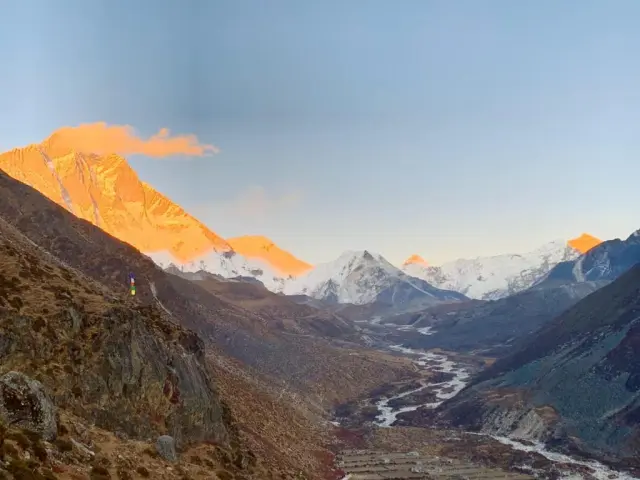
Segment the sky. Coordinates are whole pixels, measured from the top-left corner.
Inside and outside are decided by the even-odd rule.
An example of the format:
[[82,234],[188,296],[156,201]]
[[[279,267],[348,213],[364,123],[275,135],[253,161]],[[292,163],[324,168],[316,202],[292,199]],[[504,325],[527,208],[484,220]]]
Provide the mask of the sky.
[[283,248],[312,263],[330,261],[346,250],[371,249],[397,264],[415,252],[434,264],[458,258],[528,251],[556,238],[568,239],[586,231],[603,239],[625,237],[640,226],[640,28],[640,3],[636,0],[537,0],[533,3],[504,0],[301,1],[297,0],[135,0],[3,0],[0,23],[0,151],[41,141],[60,127],[97,122],[132,127],[139,137],[185,135],[208,147],[205,154],[154,156],[152,151],[131,151],[128,157],[137,174],[224,237],[251,234],[267,235]]

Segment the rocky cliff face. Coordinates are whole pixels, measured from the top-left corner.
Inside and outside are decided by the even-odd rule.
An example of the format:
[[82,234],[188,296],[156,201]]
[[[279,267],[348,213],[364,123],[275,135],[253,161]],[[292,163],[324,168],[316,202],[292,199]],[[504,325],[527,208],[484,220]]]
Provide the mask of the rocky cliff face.
[[147,439],[165,433],[171,435],[182,445],[205,441],[227,442],[228,434],[222,412],[223,408],[213,380],[204,365],[204,347],[196,335],[170,322],[159,308],[126,302],[126,297],[107,299],[101,286],[63,265],[34,245],[0,219],[0,372],[19,371],[40,381],[48,390],[56,405],[108,430],[123,432],[135,438]]
[[436,415],[439,422],[495,433],[518,435],[550,442],[560,448],[585,450],[594,455],[637,466],[640,432],[637,421],[640,402],[640,327],[640,266],[636,266],[617,280],[587,297],[548,324],[527,340],[517,352],[497,362],[457,397],[442,405]]

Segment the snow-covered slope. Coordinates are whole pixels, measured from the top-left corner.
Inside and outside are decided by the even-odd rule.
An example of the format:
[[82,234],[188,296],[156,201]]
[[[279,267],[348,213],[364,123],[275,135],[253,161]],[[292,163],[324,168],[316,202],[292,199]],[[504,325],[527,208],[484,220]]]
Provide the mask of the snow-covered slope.
[[492,300],[502,298],[527,289],[543,277],[554,267],[561,262],[574,260],[580,256],[580,252],[569,246],[565,240],[555,240],[531,252],[520,254],[507,254],[490,257],[481,257],[470,259],[461,259],[438,266],[427,266],[421,263],[410,262],[403,266],[403,271],[409,275],[422,279],[439,288],[453,290],[475,299]]
[[248,259],[232,251],[224,252],[216,252],[212,251],[203,256],[186,263],[179,262],[168,252],[146,253],[154,262],[164,269],[174,266],[184,272],[196,272],[201,270],[227,278],[245,277],[254,278],[264,284],[271,291],[277,292],[282,291],[285,279],[275,273],[266,262],[256,259]]
[[367,251],[348,251],[332,262],[318,265],[305,275],[287,282],[284,287],[283,293],[291,295],[303,294],[318,299],[339,303],[347,303],[359,305],[378,303],[389,305],[404,305],[418,303],[426,305],[447,301],[457,301],[466,299],[461,293],[438,289],[423,280],[409,276],[391,264],[379,254],[373,254]]
[[640,230],[636,230],[625,240],[617,239],[605,241],[593,248],[577,259],[558,264],[543,278],[536,284],[539,288],[561,284],[578,283],[588,281],[613,281],[640,261]]

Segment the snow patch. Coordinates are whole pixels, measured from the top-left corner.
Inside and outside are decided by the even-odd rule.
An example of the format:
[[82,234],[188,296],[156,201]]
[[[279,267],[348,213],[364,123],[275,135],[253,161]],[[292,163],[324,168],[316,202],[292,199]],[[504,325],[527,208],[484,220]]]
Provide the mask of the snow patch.
[[70,197],[68,190],[64,186],[56,170],[53,161],[49,157],[43,150],[39,150],[40,153],[45,163],[49,169],[52,173],[59,186],[62,198],[65,203],[66,207],[70,212],[75,214],[73,204]]

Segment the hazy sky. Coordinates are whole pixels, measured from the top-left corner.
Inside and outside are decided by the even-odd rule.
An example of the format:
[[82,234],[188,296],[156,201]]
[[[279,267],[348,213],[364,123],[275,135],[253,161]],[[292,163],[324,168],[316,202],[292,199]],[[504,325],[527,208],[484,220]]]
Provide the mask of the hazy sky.
[[198,158],[130,158],[140,177],[187,209],[221,235],[262,234],[309,262],[329,261],[347,249],[371,249],[398,263],[414,252],[435,263],[461,257],[524,251],[554,239],[571,237],[587,231],[603,238],[623,236],[640,227],[640,0],[538,0],[348,1],[252,0],[3,0],[0,18],[0,150],[42,140],[58,127],[98,121],[132,125],[142,137],[167,127],[174,133],[192,134],[221,150],[217,155]]

